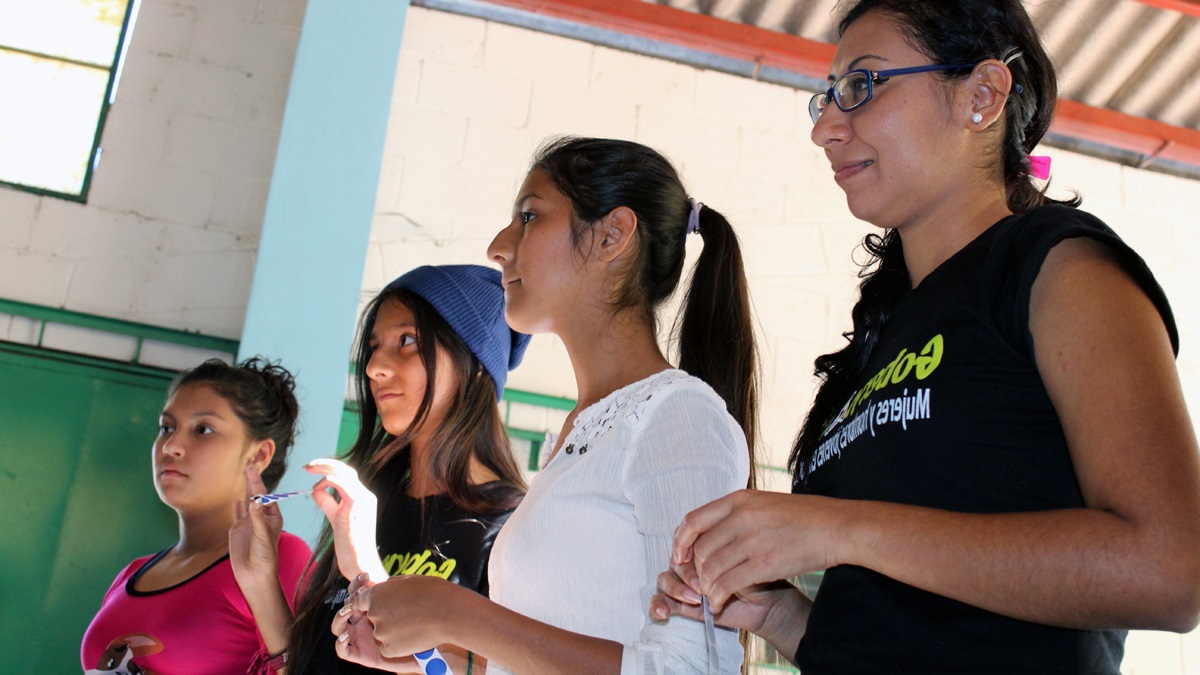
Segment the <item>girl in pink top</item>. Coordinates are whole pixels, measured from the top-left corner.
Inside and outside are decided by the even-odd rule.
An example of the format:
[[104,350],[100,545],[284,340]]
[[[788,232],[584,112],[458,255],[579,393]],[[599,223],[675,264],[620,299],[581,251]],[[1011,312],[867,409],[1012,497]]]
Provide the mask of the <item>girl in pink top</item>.
[[293,441],[298,410],[292,375],[285,369],[256,357],[234,367],[214,359],[181,374],[170,386],[152,451],[154,483],[161,500],[178,513],[180,541],[156,554],[135,559],[115,579],[84,636],[80,654],[84,673],[220,674],[281,672],[285,661],[292,600],[311,551],[301,539],[281,531],[282,521],[276,504],[264,506],[247,498],[275,489],[286,468],[287,455]]

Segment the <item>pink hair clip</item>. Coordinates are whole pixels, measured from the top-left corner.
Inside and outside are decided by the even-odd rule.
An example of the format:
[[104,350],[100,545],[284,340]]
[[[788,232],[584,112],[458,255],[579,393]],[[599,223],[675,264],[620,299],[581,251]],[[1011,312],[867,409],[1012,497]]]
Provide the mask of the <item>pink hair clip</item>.
[[1030,166],[1029,175],[1040,180],[1047,180],[1050,175],[1051,158],[1048,156],[1043,156],[1027,155]]

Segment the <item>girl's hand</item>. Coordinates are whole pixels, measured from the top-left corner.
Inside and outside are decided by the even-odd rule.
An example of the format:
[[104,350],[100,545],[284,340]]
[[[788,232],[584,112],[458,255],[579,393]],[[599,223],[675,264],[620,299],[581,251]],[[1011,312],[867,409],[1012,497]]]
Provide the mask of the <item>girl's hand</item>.
[[393,658],[385,658],[379,652],[372,625],[364,612],[354,610],[352,603],[355,593],[361,589],[373,587],[374,583],[361,575],[353,581],[348,590],[349,594],[346,603],[336,615],[331,625],[332,632],[338,636],[335,646],[338,656],[345,660],[376,669],[400,673],[422,673],[421,669],[415,658],[408,656]]
[[[317,459],[304,466],[306,471],[324,477],[313,486],[313,499],[331,524],[335,552],[340,573],[348,580],[352,580],[365,572],[371,581],[382,582],[388,578],[378,554],[376,541],[377,499],[362,483],[353,467],[334,459]],[[337,498],[327,492],[328,487],[336,490]]]
[[258,471],[248,465],[244,470],[247,499],[236,503],[235,510],[235,521],[229,532],[229,546],[230,560],[235,578],[245,596],[278,584],[278,545],[283,520],[277,504],[263,505],[249,499],[253,496],[267,493]]
[[[684,573],[682,579],[696,594],[707,594],[713,614],[724,612],[727,604],[739,598],[752,597],[758,585],[788,579],[841,564],[839,546],[843,545],[844,503],[840,500],[812,496],[747,490],[741,490],[696,509],[687,515],[676,532],[672,557],[673,569],[687,569],[682,567],[690,562],[694,571]],[[680,591],[671,596],[679,600],[685,596]]]
[[[727,600],[722,610],[713,611],[713,622],[724,627],[748,630],[767,640],[780,654],[791,660],[805,632],[812,601],[788,581],[777,581],[742,588]],[[652,597],[650,605],[651,616],[659,620],[667,620],[673,613],[702,621],[704,617],[700,603],[699,579],[693,564],[673,565],[671,570],[659,575],[658,584],[659,593]]]
[[[665,620],[672,615],[681,615],[700,621],[704,619],[701,604],[701,595],[698,591],[699,579],[693,564],[673,565],[671,569],[659,575],[657,586],[659,592],[651,598],[650,613],[654,619]],[[722,611],[713,613],[714,623],[726,627],[760,633],[774,603],[780,601],[790,585],[787,581],[742,588],[728,601]]]
[[379,653],[387,659],[411,655],[454,640],[448,632],[451,625],[471,615],[468,604],[483,597],[448,581],[435,577],[411,575],[391,578],[385,582],[361,589],[347,599],[353,613],[363,613],[373,627],[375,640]]

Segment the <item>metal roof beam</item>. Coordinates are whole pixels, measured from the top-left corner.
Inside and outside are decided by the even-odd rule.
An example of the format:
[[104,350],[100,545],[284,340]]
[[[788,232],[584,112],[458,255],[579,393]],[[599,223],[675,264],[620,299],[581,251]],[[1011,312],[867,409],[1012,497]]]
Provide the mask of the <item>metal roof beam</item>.
[[1136,0],[1144,4],[1156,8],[1175,11],[1195,17],[1200,17],[1200,0]]
[[[579,24],[684,48],[685,52],[701,52],[751,64],[750,75],[757,78],[763,69],[797,73],[800,81],[818,83],[825,81],[836,48],[832,45],[641,0],[413,0],[413,4],[456,12],[454,7],[490,5],[572,24]],[[1060,98],[1046,143],[1099,156],[1120,163],[1161,170],[1200,179],[1200,131],[1164,123]],[[1143,3],[1200,16],[1200,0],[1139,0]],[[711,65],[697,62],[701,68]]]
[[811,75],[818,72],[821,79],[825,78],[835,50],[834,46],[752,26],[639,0],[483,0],[488,3],[634,35],[739,59]]

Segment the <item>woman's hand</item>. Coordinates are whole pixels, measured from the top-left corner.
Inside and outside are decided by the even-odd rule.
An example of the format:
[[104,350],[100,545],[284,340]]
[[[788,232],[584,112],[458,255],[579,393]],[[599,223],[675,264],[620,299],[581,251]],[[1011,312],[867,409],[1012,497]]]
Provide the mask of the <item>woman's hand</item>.
[[[672,559],[673,570],[682,571],[681,579],[696,595],[707,594],[712,611],[716,614],[724,612],[727,604],[739,598],[756,597],[754,589],[761,585],[840,565],[838,546],[844,544],[839,535],[845,504],[839,500],[813,496],[746,490],[741,490],[703,506],[689,513],[676,531]],[[684,595],[680,589],[671,596],[684,601]]]
[[357,592],[361,589],[369,589],[375,584],[361,574],[350,585],[346,602],[336,615],[331,625],[331,631],[338,636],[335,646],[337,654],[342,659],[372,668],[400,673],[422,673],[421,669],[415,658],[408,656],[393,658],[385,658],[379,652],[374,633],[374,628],[364,612],[355,610],[352,603]]
[[[752,632],[766,639],[782,654],[791,659],[806,628],[811,601],[788,581],[777,581],[739,589],[728,601],[721,611],[713,612],[713,620],[718,625]],[[659,575],[657,587],[660,592],[651,598],[650,613],[655,619],[665,620],[674,614],[702,621],[701,595],[698,591],[699,577],[692,563],[672,565],[671,569]]]
[[[377,501],[373,493],[363,485],[353,467],[335,459],[317,459],[304,466],[307,471],[324,477],[313,486],[313,499],[331,524],[335,552],[340,573],[349,581],[365,572],[373,583],[385,581],[388,577],[379,557],[376,543]],[[337,492],[337,498],[325,491],[330,487]]]
[[229,546],[230,560],[235,578],[244,595],[249,595],[278,584],[278,544],[283,522],[282,516],[276,504],[263,505],[251,500],[252,496],[267,493],[258,471],[248,465],[244,471],[246,486],[246,500],[236,502],[235,521],[229,532]]
[[[701,606],[701,595],[698,591],[699,579],[693,564],[688,563],[681,565],[673,565],[671,569],[659,575],[657,586],[659,592],[651,598],[650,613],[655,619],[666,620],[672,615],[680,615],[702,621],[704,617]],[[714,622],[725,627],[751,631],[756,633],[760,631],[779,590],[784,590],[788,582],[779,582],[769,585],[765,584],[741,589],[728,601],[722,611],[713,613]]]
[[475,600],[483,600],[482,596],[441,578],[416,575],[394,577],[384,582],[362,588],[348,598],[347,604],[352,607],[351,615],[362,614],[371,624],[377,649],[383,657],[390,659],[411,655],[454,640],[448,633],[451,625],[471,615],[468,605]]
[[246,487],[246,499],[238,501],[235,508],[235,521],[229,532],[229,551],[231,566],[237,583],[251,610],[260,635],[268,652],[274,654],[286,648],[293,617],[279,578],[278,547],[283,521],[277,504],[261,505],[250,497],[267,493],[258,471],[248,465],[244,471]]

